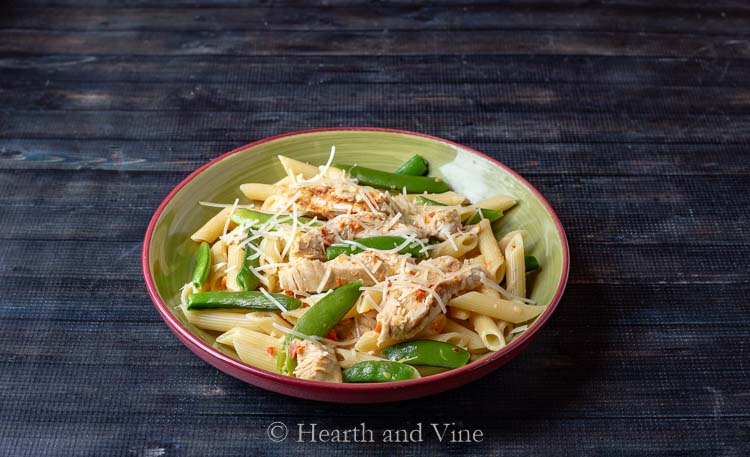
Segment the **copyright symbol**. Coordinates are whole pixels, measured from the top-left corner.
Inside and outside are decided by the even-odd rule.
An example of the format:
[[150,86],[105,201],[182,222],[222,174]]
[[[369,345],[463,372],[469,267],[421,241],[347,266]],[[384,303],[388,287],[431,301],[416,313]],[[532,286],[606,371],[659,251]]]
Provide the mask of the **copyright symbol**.
[[280,422],[272,422],[267,428],[267,435],[270,440],[274,442],[280,442],[284,441],[287,437],[288,433],[288,428],[284,423]]

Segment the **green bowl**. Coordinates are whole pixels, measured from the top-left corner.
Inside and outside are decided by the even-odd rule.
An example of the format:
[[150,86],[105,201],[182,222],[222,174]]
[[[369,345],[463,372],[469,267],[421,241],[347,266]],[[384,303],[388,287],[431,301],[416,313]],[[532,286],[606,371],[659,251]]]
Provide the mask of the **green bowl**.
[[[200,357],[230,375],[267,389],[303,398],[342,402],[391,401],[422,396],[446,390],[473,380],[506,363],[531,341],[551,315],[560,299],[566,284],[569,265],[569,254],[564,230],[550,205],[536,189],[511,169],[478,151],[443,139],[411,132],[369,128],[342,128],[305,131],[276,136],[249,144],[221,156],[193,172],[168,195],[154,214],[145,237],[142,259],[145,279],[153,302],[173,332]],[[456,191],[475,201],[499,194],[513,195],[520,202],[493,226],[498,234],[515,229],[525,229],[529,235],[524,241],[527,254],[535,255],[543,267],[530,285],[529,297],[548,307],[522,335],[498,352],[459,369],[416,380],[381,384],[331,384],[299,380],[245,365],[215,343],[213,335],[189,324],[178,308],[181,287],[189,280],[197,244],[190,240],[189,236],[218,210],[198,205],[199,201],[232,203],[239,196],[241,204],[247,202],[239,190],[239,184],[251,182],[272,183],[286,175],[276,157],[280,154],[315,164],[326,163],[332,145],[336,145],[336,161],[392,171],[414,154],[420,154],[430,162],[430,175],[441,177]]]

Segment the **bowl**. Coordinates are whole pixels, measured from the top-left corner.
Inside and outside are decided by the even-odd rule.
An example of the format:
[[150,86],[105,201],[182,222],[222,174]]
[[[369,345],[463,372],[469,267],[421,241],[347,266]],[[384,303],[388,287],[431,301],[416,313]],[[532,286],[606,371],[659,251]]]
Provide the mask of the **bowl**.
[[[348,403],[368,403],[404,400],[439,393],[471,382],[502,366],[514,357],[536,337],[553,313],[564,291],[569,271],[569,251],[563,227],[550,205],[538,191],[517,173],[491,157],[465,146],[436,137],[407,131],[373,128],[333,128],[302,131],[276,136],[254,142],[222,155],[194,171],[169,193],[153,215],[145,236],[142,254],[142,267],[149,294],[162,318],[178,338],[199,357],[223,372],[256,386],[282,394],[314,400]],[[548,307],[528,329],[501,350],[458,369],[414,380],[375,384],[335,384],[296,379],[247,365],[220,350],[212,335],[189,324],[178,308],[180,288],[189,279],[196,245],[188,236],[215,213],[216,209],[199,206],[198,201],[231,202],[240,195],[239,185],[248,182],[271,183],[283,177],[284,172],[275,155],[280,154],[315,164],[326,163],[332,144],[336,146],[336,160],[390,171],[417,152],[430,162],[430,174],[441,177],[457,191],[475,201],[500,193],[513,195],[520,201],[495,227],[497,233],[520,228],[529,231],[525,243],[527,253],[536,256],[542,266],[532,285],[529,297]]]

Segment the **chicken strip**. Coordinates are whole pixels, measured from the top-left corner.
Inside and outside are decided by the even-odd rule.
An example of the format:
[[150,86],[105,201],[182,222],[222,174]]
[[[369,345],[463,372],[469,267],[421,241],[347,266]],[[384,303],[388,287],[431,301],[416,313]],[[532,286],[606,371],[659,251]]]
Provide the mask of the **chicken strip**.
[[309,340],[294,340],[290,346],[290,353],[296,356],[297,364],[293,372],[296,378],[326,382],[342,382],[342,372],[336,356],[333,350],[318,342]]
[[[442,311],[434,295],[423,290],[410,287],[405,287],[390,291],[381,311],[377,316],[377,320],[380,331],[378,337],[378,346],[383,347],[396,341],[400,341],[413,337],[427,327]],[[421,265],[431,267],[427,278],[432,284],[431,288],[441,298],[444,303],[455,295],[479,287],[481,283],[482,273],[487,274],[481,266],[474,264],[464,265],[454,257],[444,256],[424,261]]]
[[313,229],[296,238],[292,243],[289,253],[290,260],[305,259],[311,259],[326,260],[325,248],[341,240],[353,240],[373,236],[386,235],[390,233],[397,233],[401,234],[412,233],[418,236],[421,234],[415,228],[398,221],[391,221],[384,213],[359,213],[357,214],[346,214],[338,216],[326,222],[324,226]]
[[279,192],[265,202],[261,210],[270,212],[285,211],[295,203],[299,214],[327,219],[331,219],[342,214],[352,214],[372,212],[387,212],[387,198],[386,194],[370,187],[361,186],[343,181],[334,182],[327,180],[314,185],[291,185],[284,187],[279,187]]
[[397,273],[400,269],[402,264],[414,264],[410,255],[386,254],[375,251],[365,251],[351,256],[342,255],[333,260],[325,262],[315,259],[300,259],[279,268],[278,274],[280,289],[285,290],[312,292],[326,290],[340,286],[359,279],[363,281],[364,285],[371,286],[375,284],[373,277],[379,282],[386,277]]

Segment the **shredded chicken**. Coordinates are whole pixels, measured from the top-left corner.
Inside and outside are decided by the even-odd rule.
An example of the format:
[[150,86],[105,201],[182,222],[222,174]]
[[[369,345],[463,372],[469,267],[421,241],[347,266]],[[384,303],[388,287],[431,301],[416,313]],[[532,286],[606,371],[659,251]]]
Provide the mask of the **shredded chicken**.
[[309,340],[295,340],[290,347],[290,351],[296,356],[297,364],[294,373],[295,377],[302,379],[313,380],[327,382],[342,382],[342,374],[339,363],[333,350],[318,342]]
[[[325,263],[319,260],[302,259],[291,262],[284,266],[279,268],[279,285],[282,290],[290,290],[311,292],[331,289],[359,279],[366,285],[370,286],[375,284],[373,277],[378,281],[382,281],[385,277],[398,273],[404,255],[380,253],[376,251],[365,251],[352,256],[342,255],[333,260]],[[405,255],[407,262],[414,263],[410,256]],[[327,267],[331,272],[326,272]]]
[[[403,288],[390,292],[381,311],[376,318],[380,328],[378,339],[378,344],[381,348],[394,341],[400,341],[413,337],[427,327],[442,311],[433,295],[420,289]],[[484,271],[480,266],[473,264],[464,265],[453,257],[445,256],[427,260],[422,263],[433,267],[427,277],[433,284],[431,288],[446,302],[456,294],[477,288],[481,285],[481,278]]]

